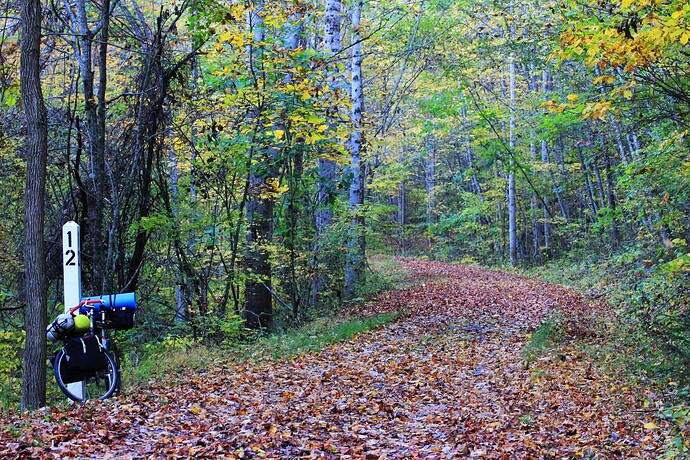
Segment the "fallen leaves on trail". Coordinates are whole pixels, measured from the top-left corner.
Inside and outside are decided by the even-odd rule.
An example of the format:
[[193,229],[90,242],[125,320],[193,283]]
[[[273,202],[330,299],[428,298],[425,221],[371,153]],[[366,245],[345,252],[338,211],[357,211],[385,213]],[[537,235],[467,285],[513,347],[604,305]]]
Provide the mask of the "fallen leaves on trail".
[[415,459],[483,458],[488,459],[538,458],[656,458],[662,454],[669,427],[642,406],[654,398],[603,373],[574,347],[564,346],[527,364],[521,355],[531,332],[548,316],[558,312],[571,338],[594,338],[594,313],[606,307],[591,304],[563,288],[517,276],[447,264],[405,261],[409,268],[425,280],[436,280],[405,290],[388,293],[361,308],[363,312],[405,311],[406,315],[395,323],[315,353],[279,363],[238,364],[196,375],[173,375],[140,393],[128,392],[116,399],[63,410],[53,409],[8,419],[0,433],[0,456],[11,458],[312,458]]

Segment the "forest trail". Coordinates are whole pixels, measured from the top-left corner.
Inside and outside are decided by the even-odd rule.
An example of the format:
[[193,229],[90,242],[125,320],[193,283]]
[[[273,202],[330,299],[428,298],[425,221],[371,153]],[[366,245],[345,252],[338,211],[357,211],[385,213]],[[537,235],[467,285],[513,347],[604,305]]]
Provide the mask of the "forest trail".
[[[392,324],[357,336],[352,340],[284,362],[230,365],[193,376],[187,382],[183,376],[172,376],[139,394],[128,393],[115,400],[69,409],[35,413],[29,419],[4,421],[15,429],[14,438],[6,428],[0,431],[0,458],[294,458],[439,459],[462,458],[508,459],[617,458],[661,458],[670,427],[655,418],[659,396],[648,389],[627,385],[598,369],[573,342],[583,339],[595,346],[598,339],[589,312],[606,307],[592,304],[562,288],[521,277],[449,264],[405,261],[407,268],[424,281],[412,288],[386,293],[364,307],[372,312],[405,310],[407,314]],[[543,349],[535,359],[526,361],[523,352],[539,322],[559,311],[559,322],[570,338],[556,350]]]

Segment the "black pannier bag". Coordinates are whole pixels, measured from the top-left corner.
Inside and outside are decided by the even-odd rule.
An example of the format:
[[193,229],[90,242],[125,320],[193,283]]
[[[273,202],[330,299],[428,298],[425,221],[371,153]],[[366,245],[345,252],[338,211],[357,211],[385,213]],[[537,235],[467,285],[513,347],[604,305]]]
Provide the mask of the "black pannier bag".
[[94,374],[88,374],[75,367],[73,367],[63,360],[60,374],[63,384],[66,384],[84,381],[85,380]]
[[134,320],[136,308],[134,307],[109,307],[105,309],[106,314],[105,317],[105,324],[107,329],[124,330],[132,329],[134,326]]
[[67,342],[63,348],[65,356],[61,370],[61,374],[63,383],[69,383],[81,381],[95,375],[99,372],[107,369],[109,364],[99,337],[94,335],[85,335],[87,336],[73,338]]

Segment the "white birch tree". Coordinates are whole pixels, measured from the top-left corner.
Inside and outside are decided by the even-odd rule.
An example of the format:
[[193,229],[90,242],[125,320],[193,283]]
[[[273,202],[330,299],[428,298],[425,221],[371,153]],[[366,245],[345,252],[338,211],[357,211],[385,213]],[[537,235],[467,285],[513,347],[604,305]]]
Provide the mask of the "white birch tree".
[[362,0],[357,0],[352,7],[352,56],[351,65],[352,131],[349,144],[351,165],[350,169],[352,176],[349,193],[349,207],[353,216],[351,224],[348,256],[346,269],[344,294],[348,297],[354,295],[357,285],[360,281],[364,272],[365,260],[365,240],[364,229],[365,219],[361,208],[364,202],[364,179],[362,157],[362,119],[364,102],[362,84],[362,67],[361,36],[360,32]]

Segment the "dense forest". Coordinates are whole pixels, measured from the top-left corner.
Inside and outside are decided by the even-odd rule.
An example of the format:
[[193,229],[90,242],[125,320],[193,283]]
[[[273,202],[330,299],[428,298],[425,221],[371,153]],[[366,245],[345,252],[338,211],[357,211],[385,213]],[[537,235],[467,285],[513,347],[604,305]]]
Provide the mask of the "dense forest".
[[81,227],[84,293],[138,292],[138,327],[124,338],[130,344],[159,343],[181,337],[213,347],[244,337],[246,328],[262,333],[296,324],[364,295],[371,276],[366,256],[383,253],[546,272],[565,271],[619,306],[634,342],[657,368],[673,368],[679,377],[690,369],[687,304],[690,300],[690,195],[688,140],[690,113],[690,4],[681,0],[482,1],[446,0],[213,1],[64,0],[60,2],[3,1],[0,52],[0,373],[8,389],[21,380],[20,349],[25,339],[45,355],[45,322],[62,310],[62,224],[75,220]]

